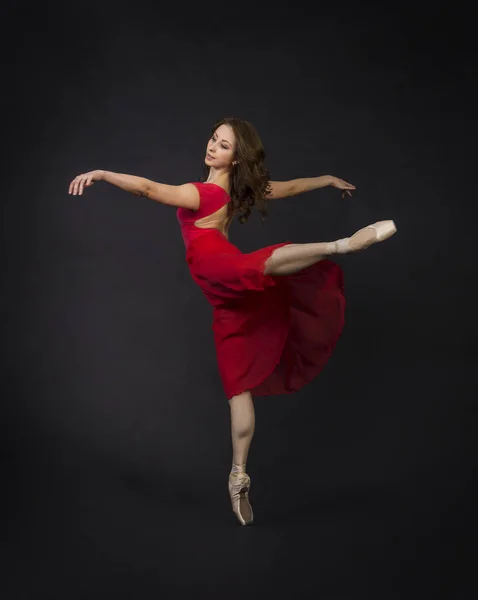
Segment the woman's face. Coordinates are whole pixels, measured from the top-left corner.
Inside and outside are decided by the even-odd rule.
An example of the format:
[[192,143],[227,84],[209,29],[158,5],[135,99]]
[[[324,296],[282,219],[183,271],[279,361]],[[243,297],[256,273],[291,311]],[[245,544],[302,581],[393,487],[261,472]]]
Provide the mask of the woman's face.
[[205,160],[206,165],[218,169],[228,167],[230,166],[234,158],[236,146],[235,137],[232,129],[229,125],[223,124],[217,128],[208,142]]

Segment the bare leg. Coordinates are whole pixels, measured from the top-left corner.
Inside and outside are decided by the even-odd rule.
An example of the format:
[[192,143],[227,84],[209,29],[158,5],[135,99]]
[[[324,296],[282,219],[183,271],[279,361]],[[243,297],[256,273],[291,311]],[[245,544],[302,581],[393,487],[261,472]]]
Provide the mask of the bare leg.
[[286,275],[295,273],[324,259],[335,252],[335,242],[319,242],[317,243],[291,244],[275,249],[265,263],[265,269],[264,273],[268,275]]
[[343,254],[363,250],[375,243],[388,239],[397,231],[393,220],[380,221],[362,228],[350,237],[330,242],[307,243],[301,244],[291,244],[275,249],[265,263],[264,274],[269,275],[287,275],[295,273],[312,265],[326,258],[332,254]]
[[229,399],[231,414],[231,429],[233,452],[233,465],[242,466],[244,471],[247,460],[249,449],[255,429],[255,415],[253,402],[251,393],[247,391]]
[[250,478],[246,472],[246,465],[249,449],[255,429],[255,415],[252,397],[250,392],[244,392],[229,399],[231,411],[231,427],[233,451],[233,463],[228,482],[228,488],[233,510],[242,525],[253,524],[253,512],[249,500]]

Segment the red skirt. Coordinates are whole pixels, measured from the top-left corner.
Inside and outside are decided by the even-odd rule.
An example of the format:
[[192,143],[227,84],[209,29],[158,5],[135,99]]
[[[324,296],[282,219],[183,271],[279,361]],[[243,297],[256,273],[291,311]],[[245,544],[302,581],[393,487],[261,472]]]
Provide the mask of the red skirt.
[[200,287],[213,308],[213,330],[219,371],[227,399],[248,390],[254,395],[274,395],[297,391],[314,378],[325,366],[342,331],[344,324],[345,301],[342,269],[330,260],[323,260],[292,275],[272,276],[264,274],[265,263],[275,249],[292,243],[284,242],[244,254],[219,231],[209,230],[190,242],[186,255],[192,277]]

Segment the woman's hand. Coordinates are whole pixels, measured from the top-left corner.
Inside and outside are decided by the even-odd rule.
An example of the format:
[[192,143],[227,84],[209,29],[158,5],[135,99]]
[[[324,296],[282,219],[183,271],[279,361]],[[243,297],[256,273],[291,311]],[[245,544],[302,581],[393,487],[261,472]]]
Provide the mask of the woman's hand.
[[329,185],[330,185],[339,189],[344,190],[342,194],[342,198],[344,198],[346,193],[347,195],[352,196],[351,190],[355,190],[357,188],[351,184],[341,179],[331,176],[331,180]]
[[69,194],[78,195],[82,195],[84,187],[89,187],[96,181],[102,180],[104,174],[104,170],[95,170],[77,176],[70,184],[69,189]]

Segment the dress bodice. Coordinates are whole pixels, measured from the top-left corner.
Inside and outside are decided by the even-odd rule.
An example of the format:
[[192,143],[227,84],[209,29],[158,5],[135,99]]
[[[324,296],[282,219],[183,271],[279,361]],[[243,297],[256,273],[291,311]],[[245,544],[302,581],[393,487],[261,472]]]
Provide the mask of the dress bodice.
[[215,213],[228,204],[231,199],[227,192],[220,186],[216,184],[210,183],[192,182],[198,189],[200,200],[199,208],[196,210],[187,209],[181,207],[177,209],[177,215],[186,249],[193,239],[206,233],[211,229],[217,230],[218,228],[209,228],[202,226],[196,226],[195,223]]

